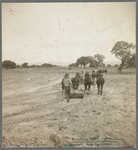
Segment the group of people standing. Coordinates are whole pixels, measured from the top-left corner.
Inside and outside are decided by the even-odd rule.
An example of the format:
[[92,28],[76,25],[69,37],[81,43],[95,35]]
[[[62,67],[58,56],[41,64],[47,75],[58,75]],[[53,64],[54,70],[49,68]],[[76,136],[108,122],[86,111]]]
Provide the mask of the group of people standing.
[[82,70],[79,74],[79,72],[77,72],[75,78],[73,79],[77,78],[79,83],[75,82],[69,78],[69,74],[67,72],[65,75],[63,79],[62,80],[62,84],[61,82],[62,86],[62,90],[65,90],[65,95],[68,103],[70,99],[70,94],[71,88],[72,86],[72,90],[74,93],[75,85],[73,84],[78,84],[82,86],[84,85],[85,89],[85,91],[88,90],[90,90],[92,84],[95,85],[95,78],[97,83],[98,77],[103,76],[102,72],[100,69],[97,74],[95,71],[92,71],[92,72],[91,76],[88,71],[87,73],[86,71],[85,76]]

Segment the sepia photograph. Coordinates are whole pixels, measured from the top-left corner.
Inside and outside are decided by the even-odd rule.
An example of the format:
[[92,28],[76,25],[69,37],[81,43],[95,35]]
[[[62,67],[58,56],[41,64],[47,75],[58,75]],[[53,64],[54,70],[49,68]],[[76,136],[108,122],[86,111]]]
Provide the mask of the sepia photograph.
[[100,148],[136,148],[136,2],[80,2],[26,3],[1,3],[2,21],[2,148],[31,148],[52,147],[83,148],[81,147]]

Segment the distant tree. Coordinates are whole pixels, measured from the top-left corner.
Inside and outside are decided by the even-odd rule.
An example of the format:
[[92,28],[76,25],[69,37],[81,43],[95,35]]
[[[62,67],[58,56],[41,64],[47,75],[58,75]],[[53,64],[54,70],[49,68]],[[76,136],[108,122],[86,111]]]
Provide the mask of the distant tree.
[[133,52],[131,52],[132,54],[132,56],[136,54],[136,44],[135,46],[132,42],[130,45],[131,49]]
[[94,59],[94,57],[92,56],[86,56],[86,58],[88,61],[89,62],[93,61]]
[[105,67],[105,64],[102,62],[100,62],[98,66],[103,67]]
[[109,65],[108,63],[107,67],[111,67],[110,63]]
[[105,56],[100,54],[96,54],[95,56],[94,54],[94,59],[96,60],[98,64],[97,65],[97,70],[98,68],[98,67],[101,63],[102,65],[105,58]]
[[79,65],[84,66],[85,69],[85,67],[89,62],[88,58],[83,56],[79,58],[78,58],[76,63],[79,67]]
[[88,64],[89,66],[90,67],[97,67],[98,63],[97,60],[95,60],[93,56],[83,56],[77,59],[76,63],[78,66],[81,65],[81,67],[84,66],[84,69]]
[[127,62],[127,67],[135,67],[136,69],[136,54],[137,53],[133,54],[129,60]]
[[16,68],[20,68],[20,65],[17,65]]
[[48,63],[49,64],[46,63],[40,66],[47,67],[57,67],[57,65],[53,65]]
[[36,68],[36,65],[32,65],[30,66],[28,67],[30,68]]
[[26,62],[22,64],[23,69],[24,68],[28,68],[29,67],[27,62]]
[[45,63],[40,66],[42,67],[52,67],[52,64]]
[[16,68],[16,63],[12,61],[8,60],[6,60],[2,62],[2,67],[7,68],[13,68],[11,69]]
[[57,65],[52,65],[52,67],[57,67]]
[[90,62],[90,66],[88,67],[96,67],[97,69],[98,65],[98,62],[95,60],[91,60]]
[[80,66],[76,63],[73,63],[68,66],[69,67],[76,67]]
[[123,65],[124,67],[129,59],[130,61],[131,53],[131,49],[134,49],[135,47],[135,45],[133,43],[129,44],[128,42],[122,41],[118,41],[112,49],[111,52],[113,54],[115,54],[115,57],[121,60],[121,63],[118,68],[118,72],[119,70],[120,74],[123,67]]
[[118,64],[115,64],[114,67],[118,67]]
[[89,67],[97,67],[97,62],[94,58],[93,56],[87,56],[86,58],[89,65]]

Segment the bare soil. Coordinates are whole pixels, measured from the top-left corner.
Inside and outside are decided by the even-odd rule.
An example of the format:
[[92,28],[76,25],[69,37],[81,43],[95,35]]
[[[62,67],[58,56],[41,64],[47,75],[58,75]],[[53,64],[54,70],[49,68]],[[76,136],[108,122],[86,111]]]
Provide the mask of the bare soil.
[[[105,81],[103,91],[103,95],[97,95],[97,86],[92,86],[89,95],[85,94],[83,99],[71,99],[68,104],[61,91],[61,81],[66,70],[58,69],[53,69],[35,68],[33,69],[26,69],[4,70],[2,72],[2,145],[7,148],[10,147],[65,147],[69,146],[76,147],[107,147],[107,145],[101,144],[100,140],[107,138],[109,143],[108,147],[122,147],[128,145],[134,147],[136,144],[136,74],[110,74],[104,75]],[[95,145],[88,145],[89,139],[95,140]],[[70,70],[70,77],[75,76],[75,71]],[[75,139],[82,139],[77,142],[75,143]],[[81,143],[80,146],[76,143]],[[96,140],[98,138],[99,144]],[[82,140],[87,138],[88,140]]]

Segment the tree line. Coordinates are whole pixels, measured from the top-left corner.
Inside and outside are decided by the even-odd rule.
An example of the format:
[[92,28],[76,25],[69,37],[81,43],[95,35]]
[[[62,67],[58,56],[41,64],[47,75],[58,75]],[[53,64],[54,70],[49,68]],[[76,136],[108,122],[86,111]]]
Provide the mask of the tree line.
[[81,66],[82,68],[82,65],[85,69],[85,66],[89,64],[89,67],[97,67],[98,69],[98,66],[105,66],[105,64],[103,62],[105,58],[106,57],[100,54],[96,54],[96,55],[93,56],[95,57],[91,56],[83,56],[77,59],[76,63],[70,64],[69,67],[74,66],[78,66],[76,67]]
[[6,60],[2,62],[2,67],[4,68],[8,68],[6,69],[11,68],[11,69],[18,68],[30,68],[43,67],[57,67],[57,65],[53,65],[48,63],[45,63],[41,65],[31,65],[29,66],[27,62],[23,63],[20,67],[20,65],[16,65],[16,63],[12,61],[8,60]]
[[[112,55],[113,53],[117,59],[121,60],[121,64],[118,66],[118,70],[121,74],[121,71],[124,66],[129,67],[135,67],[136,69],[136,53],[135,51],[136,47],[137,46],[132,43],[130,45],[128,42],[122,41],[118,41],[114,46],[111,51]],[[89,65],[89,67],[96,67],[98,69],[99,66],[105,66],[105,64],[103,62],[105,58],[105,56],[100,54],[96,54],[93,56],[83,56],[77,59],[75,63],[70,64],[69,67],[76,67],[83,66],[85,69],[86,65]],[[40,66],[38,65],[34,65],[28,66],[28,63],[26,62],[21,65],[22,66],[16,65],[16,63],[15,62],[8,60],[6,60],[2,62],[2,67],[7,68],[20,68],[18,67],[27,68],[44,67],[57,67],[56,65],[48,64],[50,63],[45,63]],[[130,52],[133,51],[133,54]],[[108,66],[110,66],[109,64]],[[116,64],[115,66],[117,66]]]
[[[114,54],[117,59],[121,60],[121,64],[118,66],[118,70],[121,74],[121,71],[124,66],[129,67],[135,67],[136,69],[136,52],[134,52],[132,55],[131,50],[134,51],[136,47],[133,43],[129,44],[128,42],[123,41],[119,41],[117,42],[116,42],[115,46],[112,48],[111,53]],[[105,66],[105,64],[103,62],[105,58],[106,57],[100,54],[97,54],[93,56],[83,56],[77,59],[76,63],[73,63],[68,66],[71,67],[77,67],[81,66],[82,67],[83,65],[84,69],[86,65],[89,64],[89,67],[94,67],[98,69],[98,66]],[[107,65],[110,66],[112,65]],[[117,66],[116,64],[115,66]]]

